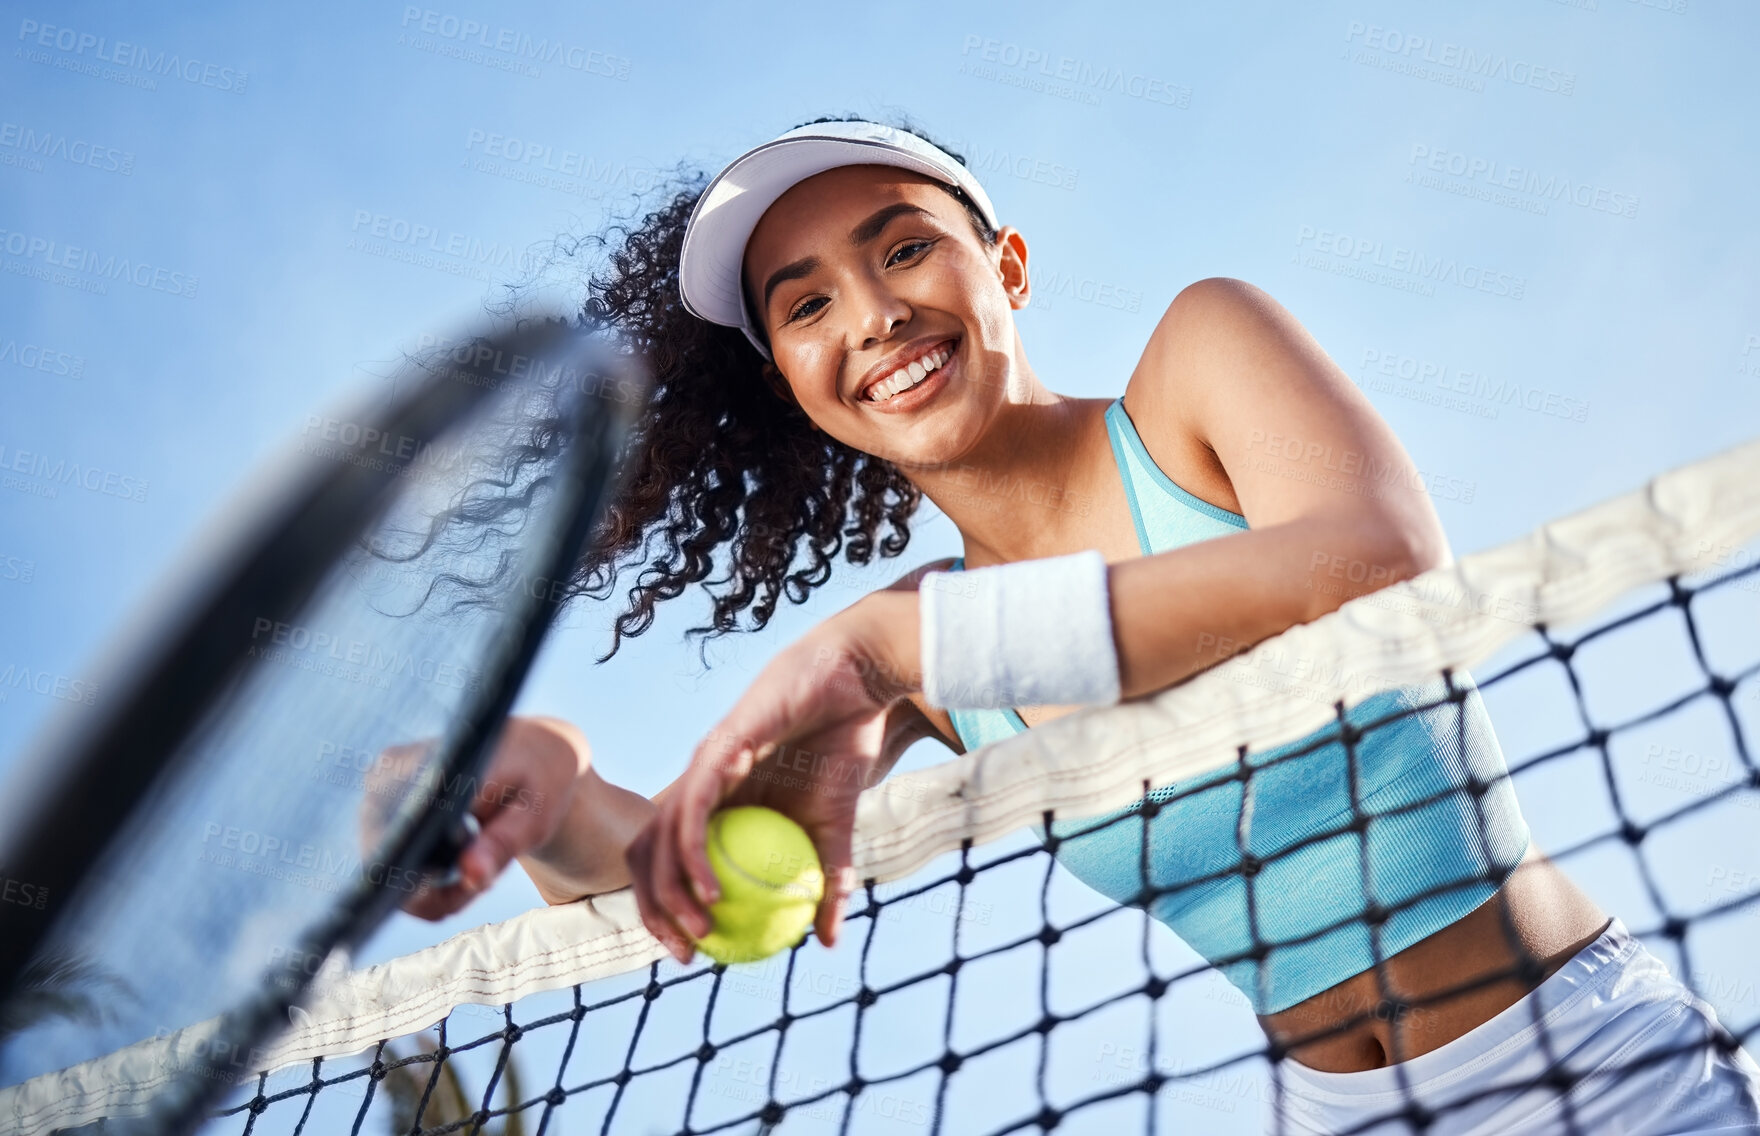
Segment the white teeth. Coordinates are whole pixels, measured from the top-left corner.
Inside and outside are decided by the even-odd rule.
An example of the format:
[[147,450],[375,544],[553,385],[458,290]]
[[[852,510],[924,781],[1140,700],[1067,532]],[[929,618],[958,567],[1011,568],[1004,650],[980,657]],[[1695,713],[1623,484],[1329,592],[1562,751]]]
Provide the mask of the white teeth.
[[869,399],[877,403],[886,401],[895,395],[920,383],[927,375],[945,364],[950,357],[950,351],[943,350],[921,358],[900,369],[874,385],[870,390]]

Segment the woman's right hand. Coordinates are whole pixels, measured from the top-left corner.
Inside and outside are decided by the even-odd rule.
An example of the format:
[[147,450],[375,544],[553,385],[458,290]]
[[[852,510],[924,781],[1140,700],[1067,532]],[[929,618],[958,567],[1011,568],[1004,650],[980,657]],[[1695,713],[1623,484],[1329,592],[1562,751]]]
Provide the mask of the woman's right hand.
[[[568,902],[590,892],[622,886],[623,878],[613,878],[605,888],[607,864],[620,876],[626,837],[618,841],[622,829],[632,834],[646,819],[649,803],[638,795],[608,784],[591,769],[591,749],[579,728],[558,719],[535,717],[509,718],[487,768],[474,784],[466,781],[456,791],[470,793],[469,813],[477,819],[479,831],[458,855],[455,880],[443,887],[424,882],[403,904],[403,909],[423,919],[438,920],[459,911],[494,882],[512,859],[519,858],[547,903]],[[422,743],[387,748],[374,770],[410,770]],[[396,788],[369,780],[369,799]]]

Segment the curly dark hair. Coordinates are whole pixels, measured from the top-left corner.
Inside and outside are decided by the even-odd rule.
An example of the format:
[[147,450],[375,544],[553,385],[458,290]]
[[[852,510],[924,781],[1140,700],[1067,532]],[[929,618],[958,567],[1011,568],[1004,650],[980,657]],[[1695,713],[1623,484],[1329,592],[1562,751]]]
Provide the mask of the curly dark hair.
[[[608,252],[605,265],[590,276],[583,318],[613,328],[647,357],[653,380],[649,400],[626,450],[622,496],[612,504],[592,548],[569,579],[568,594],[602,600],[610,597],[623,570],[642,565],[613,628],[612,642],[601,663],[615,654],[624,637],[639,635],[653,625],[656,605],[700,583],[714,602],[710,621],[687,632],[703,640],[737,630],[748,611],[750,631],[765,627],[783,595],[797,605],[829,580],[836,555],[857,566],[903,553],[922,493],[893,463],[845,445],[816,428],[794,400],[779,372],[753,349],[740,330],[707,322],[687,311],[680,296],[678,269],[685,226],[709,178],[683,166],[659,192],[660,204],[638,218],[615,222],[586,242]],[[953,185],[944,186],[966,209],[983,243],[993,246],[997,236],[970,199]],[[718,549],[727,547],[725,573],[712,580]],[[867,120],[862,116],[827,116],[805,124]],[[890,124],[935,142],[907,121]]]

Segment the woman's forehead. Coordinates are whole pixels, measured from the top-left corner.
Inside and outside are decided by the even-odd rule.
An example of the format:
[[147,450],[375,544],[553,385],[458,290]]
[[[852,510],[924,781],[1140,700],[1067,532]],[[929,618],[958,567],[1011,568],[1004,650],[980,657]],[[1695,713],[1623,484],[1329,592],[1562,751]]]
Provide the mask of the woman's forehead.
[[821,248],[829,239],[833,246],[848,247],[850,232],[876,211],[905,200],[937,215],[961,208],[952,196],[939,189],[931,178],[913,171],[885,165],[842,166],[810,177],[790,188],[763,215],[747,243],[743,266],[749,278],[771,264],[832,252],[835,248]]

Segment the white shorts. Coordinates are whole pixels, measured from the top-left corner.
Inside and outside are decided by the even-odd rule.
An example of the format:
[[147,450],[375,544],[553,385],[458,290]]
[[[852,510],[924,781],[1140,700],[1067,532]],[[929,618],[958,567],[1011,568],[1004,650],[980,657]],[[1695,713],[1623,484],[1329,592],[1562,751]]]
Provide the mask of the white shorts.
[[[1615,919],[1604,933],[1519,1002],[1462,1037],[1400,1065],[1344,1074],[1315,1071],[1288,1059],[1278,1066],[1284,1092],[1269,1121],[1270,1132],[1307,1135],[1359,1132],[1381,1136],[1418,1131],[1399,1115],[1414,1101],[1435,1117],[1425,1136],[1682,1136],[1697,1133],[1760,1133],[1760,1066],[1742,1049],[1726,1055],[1710,1040],[1722,1031],[1711,1009],[1688,990]],[[1575,1082],[1568,1092],[1541,1083],[1554,1061]],[[1543,1032],[1555,1060],[1550,1063],[1541,1042]]]

